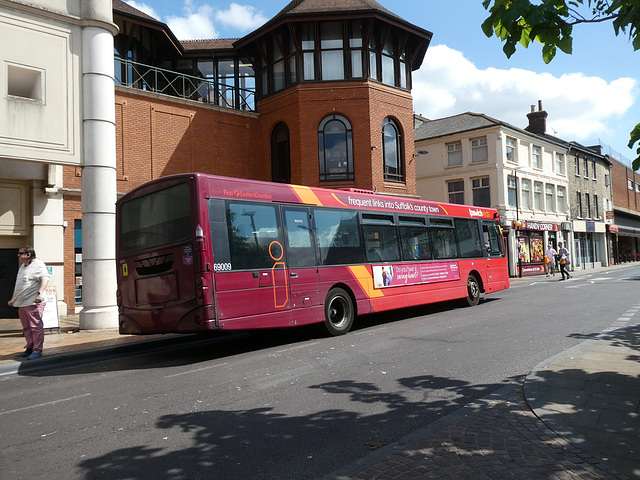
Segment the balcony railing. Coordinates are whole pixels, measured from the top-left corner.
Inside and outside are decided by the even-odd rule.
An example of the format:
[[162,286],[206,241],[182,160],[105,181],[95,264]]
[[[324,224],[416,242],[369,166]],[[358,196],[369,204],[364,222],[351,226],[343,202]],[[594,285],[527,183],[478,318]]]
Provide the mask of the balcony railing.
[[205,78],[185,74],[135,62],[115,56],[115,84],[121,86],[168,95],[180,98],[194,100],[223,107],[246,111],[255,111],[255,90],[241,88],[230,85],[221,84]]

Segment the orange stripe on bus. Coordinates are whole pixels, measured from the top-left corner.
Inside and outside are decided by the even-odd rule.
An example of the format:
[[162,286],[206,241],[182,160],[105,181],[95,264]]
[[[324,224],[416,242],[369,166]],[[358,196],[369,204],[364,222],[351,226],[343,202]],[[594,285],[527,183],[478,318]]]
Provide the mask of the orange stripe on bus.
[[307,204],[318,205],[322,205],[322,203],[315,194],[309,187],[301,186],[295,186],[291,186],[294,192],[303,203]]
[[383,292],[379,289],[375,289],[373,284],[373,280],[372,276],[364,265],[357,265],[348,267],[354,277],[358,282],[367,296],[370,298],[376,298],[384,296]]

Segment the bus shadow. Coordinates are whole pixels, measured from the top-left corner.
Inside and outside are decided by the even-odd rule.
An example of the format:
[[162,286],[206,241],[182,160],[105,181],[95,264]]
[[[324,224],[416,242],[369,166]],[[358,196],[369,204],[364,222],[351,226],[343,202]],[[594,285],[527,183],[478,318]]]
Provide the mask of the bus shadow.
[[[60,361],[42,369],[32,371],[26,367],[19,375],[42,377],[66,375],[77,375],[126,370],[157,369],[186,366],[190,366],[252,352],[289,345],[304,344],[305,342],[328,341],[332,338],[322,324],[318,324],[286,329],[270,329],[182,336],[176,336],[169,340],[161,339],[154,341],[135,343],[101,349],[94,352],[90,350],[64,356]],[[356,318],[350,334],[418,317],[433,315],[457,309],[469,309],[459,301],[448,301],[439,303],[398,309],[384,312],[363,315]],[[494,297],[484,300],[479,304],[488,303],[498,299]]]

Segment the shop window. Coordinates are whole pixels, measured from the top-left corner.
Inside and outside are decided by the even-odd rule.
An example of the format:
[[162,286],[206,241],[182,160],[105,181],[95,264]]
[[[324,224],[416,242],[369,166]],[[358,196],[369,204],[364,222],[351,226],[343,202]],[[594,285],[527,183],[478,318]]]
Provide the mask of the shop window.
[[75,304],[82,304],[82,220],[74,220],[74,259],[75,281]]
[[347,118],[341,115],[333,114],[323,119],[320,124],[318,130],[318,137],[320,180],[350,180],[354,178],[353,165],[353,152],[352,129],[351,125]]

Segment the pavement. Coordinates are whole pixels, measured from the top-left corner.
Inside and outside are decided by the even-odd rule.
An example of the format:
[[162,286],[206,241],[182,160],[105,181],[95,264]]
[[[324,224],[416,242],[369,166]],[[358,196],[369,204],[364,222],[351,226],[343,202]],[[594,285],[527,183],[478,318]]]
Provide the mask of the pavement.
[[[469,404],[390,445],[370,445],[371,454],[326,476],[324,480],[359,479],[363,480],[482,479],[515,478],[520,479],[640,479],[640,312],[640,299],[608,329],[539,364],[524,378]],[[44,357],[34,360],[15,360],[14,356],[25,348],[19,319],[0,319],[0,375],[34,375],[40,371],[145,351],[141,344],[150,349],[166,348],[168,343],[180,343],[186,337],[178,335],[120,336],[117,329],[79,330],[77,314],[60,318],[60,328],[46,331]],[[559,277],[536,276],[512,280],[512,284],[537,281],[557,281]],[[574,279],[594,271],[572,272]]]

